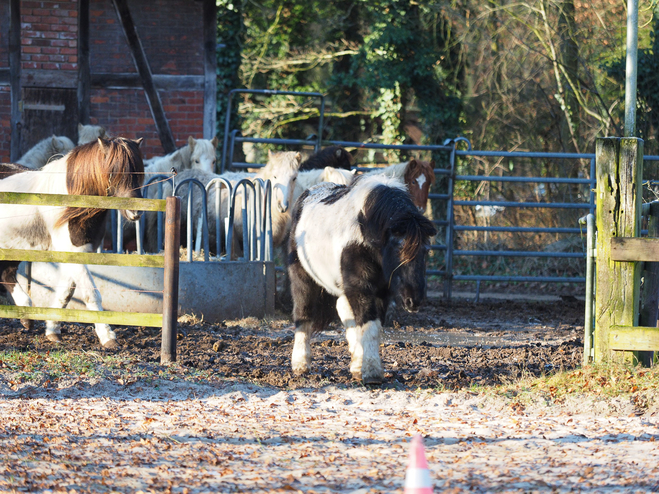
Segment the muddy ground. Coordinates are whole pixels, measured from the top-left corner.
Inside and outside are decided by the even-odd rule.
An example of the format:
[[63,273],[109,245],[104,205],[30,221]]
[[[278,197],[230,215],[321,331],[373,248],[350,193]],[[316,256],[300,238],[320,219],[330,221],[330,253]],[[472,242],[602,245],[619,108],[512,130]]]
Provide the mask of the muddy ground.
[[[539,375],[580,366],[582,356],[584,303],[570,295],[553,302],[499,301],[454,299],[451,303],[438,299],[429,299],[417,314],[397,314],[392,327],[385,328],[381,350],[385,369],[384,389],[464,389],[476,385],[492,385],[507,382],[524,375]],[[221,377],[245,378],[254,383],[290,389],[350,384],[349,354],[341,326],[337,323],[315,337],[313,347],[313,372],[306,377],[296,378],[289,369],[294,327],[289,318],[281,314],[267,321],[259,321],[253,318],[212,324],[182,319],[179,323],[178,362],[187,367],[213,371]],[[0,351],[13,350],[47,352],[57,347],[74,350],[101,349],[91,325],[63,324],[61,345],[43,339],[44,323],[36,321],[34,330],[24,331],[17,321],[0,320]],[[158,364],[160,357],[160,328],[116,327],[120,348],[111,352],[139,358],[145,365]]]

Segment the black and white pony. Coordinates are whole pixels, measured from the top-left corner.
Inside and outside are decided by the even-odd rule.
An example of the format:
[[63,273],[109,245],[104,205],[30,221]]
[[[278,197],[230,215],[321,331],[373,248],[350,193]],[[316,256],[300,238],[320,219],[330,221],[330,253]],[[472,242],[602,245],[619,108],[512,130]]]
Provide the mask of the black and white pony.
[[293,302],[293,316],[296,328],[291,367],[296,375],[309,372],[311,361],[310,339],[314,331],[322,330],[337,312],[345,328],[351,359],[350,371],[355,379],[361,379],[366,383],[381,383],[383,378],[383,369],[379,353],[380,333],[387,306],[392,297],[399,297],[403,308],[412,313],[417,310],[425,295],[425,260],[430,237],[436,234],[435,226],[417,210],[401,180],[379,175],[359,176],[350,186],[325,183],[313,187],[304,192],[294,206],[292,230],[289,242],[289,272]]
[[[139,146],[142,140],[135,141],[122,138],[99,139],[77,147],[61,158],[51,162],[39,170],[31,170],[18,165],[0,165],[0,191],[57,194],[105,196],[141,198],[141,188],[144,177],[144,167]],[[46,250],[74,252],[94,252],[103,240],[107,210],[87,208],[0,204],[0,248]],[[55,308],[65,308],[77,287],[88,310],[102,310],[101,299],[86,265],[70,264],[62,272],[66,273],[66,278],[59,281],[55,290],[55,299],[51,306]],[[32,306],[32,301],[17,282],[16,275],[19,261],[0,261],[0,291],[8,292],[17,306]],[[96,323],[95,328],[101,344],[107,348],[117,347],[116,336],[107,324]],[[53,321],[46,321],[46,337],[52,341],[60,341],[60,323]],[[134,222],[142,213],[138,211],[121,211],[125,218]],[[28,329],[32,321],[21,320]]]

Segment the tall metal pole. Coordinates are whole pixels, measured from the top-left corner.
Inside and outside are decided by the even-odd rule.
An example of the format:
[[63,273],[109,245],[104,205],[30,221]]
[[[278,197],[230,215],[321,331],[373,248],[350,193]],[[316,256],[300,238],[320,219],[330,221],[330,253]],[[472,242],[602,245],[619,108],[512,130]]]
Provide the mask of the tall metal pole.
[[627,0],[627,29],[626,52],[626,74],[625,97],[625,108],[624,137],[634,137],[636,133],[636,111],[637,89],[637,66],[638,44],[638,0]]

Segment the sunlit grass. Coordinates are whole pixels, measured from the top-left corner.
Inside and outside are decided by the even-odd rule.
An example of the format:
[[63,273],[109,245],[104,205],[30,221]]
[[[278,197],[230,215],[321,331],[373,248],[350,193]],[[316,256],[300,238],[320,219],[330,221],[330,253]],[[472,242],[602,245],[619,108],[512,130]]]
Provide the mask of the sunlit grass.
[[30,351],[10,351],[0,352],[0,380],[3,376],[11,383],[23,383],[40,385],[45,382],[54,383],[60,380],[84,378],[93,379],[109,379],[124,383],[130,383],[138,381],[171,380],[181,380],[199,383],[219,379],[212,371],[202,371],[177,364],[144,363],[135,358],[91,351],[87,352],[61,350],[42,353]]
[[525,398],[532,399],[543,398],[549,401],[559,401],[570,396],[615,397],[640,393],[659,393],[659,367],[648,368],[619,363],[592,365],[567,371],[562,371],[539,377],[524,376],[517,380],[503,385],[488,388],[484,387],[479,388],[478,392],[491,393],[505,397],[521,400]]

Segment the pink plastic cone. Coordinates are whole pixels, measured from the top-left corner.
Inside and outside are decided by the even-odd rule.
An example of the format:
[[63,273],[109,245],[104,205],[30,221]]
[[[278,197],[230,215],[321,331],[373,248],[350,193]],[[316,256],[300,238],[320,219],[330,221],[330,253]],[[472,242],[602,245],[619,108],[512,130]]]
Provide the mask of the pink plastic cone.
[[404,494],[432,494],[433,490],[424,449],[422,436],[418,434],[413,437],[410,448],[409,459],[404,488]]

